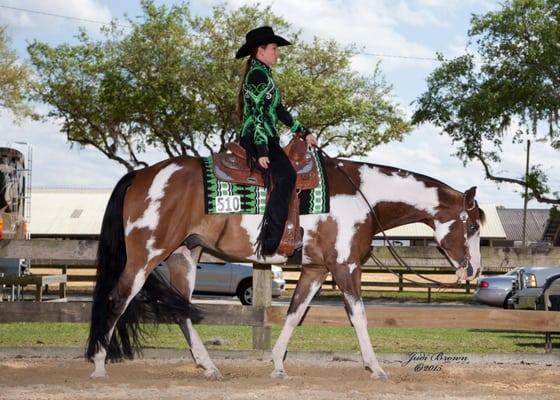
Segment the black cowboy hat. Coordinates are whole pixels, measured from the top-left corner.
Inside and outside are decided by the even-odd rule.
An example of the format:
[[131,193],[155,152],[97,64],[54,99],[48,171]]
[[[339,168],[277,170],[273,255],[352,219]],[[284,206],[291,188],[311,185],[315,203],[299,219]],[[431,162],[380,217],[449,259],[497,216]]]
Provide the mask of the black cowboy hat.
[[275,43],[279,46],[291,45],[291,43],[285,39],[280,36],[274,34],[274,32],[272,28],[268,26],[264,26],[257,28],[250,31],[246,34],[246,41],[236,53],[236,60],[250,55],[252,49],[258,46],[271,43]]

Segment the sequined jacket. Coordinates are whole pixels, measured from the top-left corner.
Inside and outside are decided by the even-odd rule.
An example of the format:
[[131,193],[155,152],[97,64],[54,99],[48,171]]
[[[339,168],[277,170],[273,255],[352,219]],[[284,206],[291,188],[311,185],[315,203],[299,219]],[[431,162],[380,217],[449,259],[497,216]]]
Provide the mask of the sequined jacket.
[[240,134],[243,142],[250,138],[255,149],[258,157],[268,156],[268,144],[269,140],[278,137],[278,132],[276,127],[279,120],[289,128],[293,133],[299,132],[303,137],[307,131],[296,118],[295,120],[286,109],[282,103],[280,91],[274,82],[270,68],[259,60],[251,58],[251,66],[245,77],[243,85],[244,98],[243,115],[243,120]]

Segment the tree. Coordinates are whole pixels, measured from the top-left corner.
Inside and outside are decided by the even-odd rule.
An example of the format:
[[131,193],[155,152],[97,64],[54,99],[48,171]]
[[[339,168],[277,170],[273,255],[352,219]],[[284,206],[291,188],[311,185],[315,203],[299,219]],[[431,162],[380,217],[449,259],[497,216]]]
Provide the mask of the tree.
[[413,123],[431,122],[448,134],[458,146],[457,154],[463,161],[478,160],[484,168],[487,178],[499,182],[509,182],[528,188],[528,197],[544,203],[560,204],[560,194],[551,191],[547,184],[548,177],[540,165],[534,165],[525,178],[519,178],[494,175],[492,165],[500,162],[503,142],[509,140],[520,144],[526,136],[537,138],[544,135],[541,131],[545,129],[549,145],[560,151],[559,128],[560,87],[560,3],[556,0],[510,0],[505,2],[502,10],[472,17],[469,33],[471,52],[446,62],[440,54],[441,64],[427,79],[428,89],[416,100],[417,108],[412,118]]
[[77,45],[63,44],[55,47],[36,41],[27,47],[37,76],[33,98],[52,106],[48,116],[63,120],[62,130],[71,143],[93,146],[130,170],[147,164],[139,156],[149,145],[163,149],[169,157],[188,154],[197,155],[222,149],[225,143],[236,139],[240,124],[234,117],[242,63],[233,57],[247,31],[260,24],[269,24],[295,44],[281,53],[282,62],[275,70],[275,76],[281,86],[285,105],[308,127],[317,133],[323,145],[335,144],[343,155],[365,154],[375,145],[400,138],[411,129],[390,96],[391,90],[376,69],[370,76],[362,76],[351,70],[350,59],[356,52],[355,47],[343,47],[332,41],[315,40],[311,43],[302,42],[286,21],[272,13],[269,7],[249,6],[230,11],[223,6],[214,7],[209,17],[193,16],[187,4],[156,8],[152,0],[143,0],[142,4],[144,16],[137,20],[128,19],[130,30],[116,24],[104,29],[103,40],[93,40],[83,31],[79,32]]
[[29,81],[30,75],[29,68],[25,65],[19,63],[15,52],[9,48],[9,40],[6,31],[6,27],[0,27],[0,107],[10,110],[17,121],[21,121],[22,118],[34,116],[32,110],[25,102],[25,96]]

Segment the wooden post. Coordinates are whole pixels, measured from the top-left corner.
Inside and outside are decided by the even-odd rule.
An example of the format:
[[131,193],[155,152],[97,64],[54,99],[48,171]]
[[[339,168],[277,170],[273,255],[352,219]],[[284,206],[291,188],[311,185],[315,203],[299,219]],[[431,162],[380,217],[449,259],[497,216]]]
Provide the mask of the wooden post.
[[[271,304],[272,290],[271,264],[253,264],[253,291],[252,306],[258,308],[262,309],[263,317],[264,322],[266,310]],[[262,325],[253,327],[253,349],[258,350],[271,350],[271,327]]]
[[398,280],[399,284],[398,291],[401,292],[403,291],[403,273],[401,273],[399,272],[398,276]]
[[43,299],[43,287],[42,282],[36,282],[36,287],[35,300],[41,302]]
[[428,303],[431,303],[431,287],[428,287]]

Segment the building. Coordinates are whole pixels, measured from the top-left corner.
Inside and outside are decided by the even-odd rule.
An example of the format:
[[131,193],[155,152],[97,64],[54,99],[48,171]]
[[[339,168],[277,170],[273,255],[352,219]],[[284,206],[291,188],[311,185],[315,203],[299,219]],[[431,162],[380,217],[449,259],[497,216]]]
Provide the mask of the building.
[[[526,221],[526,240],[528,245],[548,245],[552,244],[556,232],[552,232],[554,228],[554,223],[549,225],[551,210],[547,209],[528,209]],[[495,245],[506,247],[517,247],[522,245],[523,241],[523,229],[524,209],[514,209],[498,208],[497,212],[507,237],[501,241],[497,241]],[[550,233],[547,240],[545,236],[549,227]],[[556,227],[558,222],[556,219]]]
[[[65,189],[49,188],[33,188],[31,198],[31,233],[33,238],[57,238],[94,239],[98,237],[105,208],[111,193],[111,189],[100,189],[78,188]],[[386,234],[389,240],[405,245],[425,245],[433,243],[433,232],[431,228],[421,223],[415,223],[387,230]],[[483,245],[491,245],[496,241],[506,239],[506,234],[503,228],[494,205],[480,205],[486,215],[487,220],[482,229],[481,236]],[[383,239],[382,235],[377,235],[375,243],[382,244]]]
[[31,195],[31,218],[30,229],[32,238],[63,238],[86,239],[97,239],[100,232],[103,215],[111,193],[111,189],[69,188],[62,189],[58,188],[33,188]]

